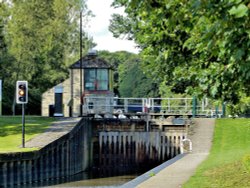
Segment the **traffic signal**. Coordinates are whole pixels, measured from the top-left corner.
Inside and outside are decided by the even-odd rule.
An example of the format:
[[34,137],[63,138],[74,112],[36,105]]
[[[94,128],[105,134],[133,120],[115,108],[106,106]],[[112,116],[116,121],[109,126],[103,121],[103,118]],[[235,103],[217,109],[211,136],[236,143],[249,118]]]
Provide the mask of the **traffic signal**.
[[17,81],[16,86],[16,103],[19,104],[24,104],[28,103],[28,82],[26,81]]

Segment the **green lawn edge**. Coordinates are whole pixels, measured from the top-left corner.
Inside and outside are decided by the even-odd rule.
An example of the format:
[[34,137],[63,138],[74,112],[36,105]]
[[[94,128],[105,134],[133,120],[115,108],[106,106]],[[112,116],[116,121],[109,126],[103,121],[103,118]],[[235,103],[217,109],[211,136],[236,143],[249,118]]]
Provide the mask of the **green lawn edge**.
[[[37,150],[39,148],[22,148],[22,117],[20,116],[0,116],[0,153],[6,153],[21,152]],[[25,140],[26,142],[41,133],[45,132],[55,119],[54,118],[50,118],[37,116],[26,116],[25,119]]]
[[188,182],[183,185],[183,188],[221,188],[225,187],[230,188],[245,188],[250,187],[250,173],[248,165],[250,164],[249,160],[250,158],[250,119],[217,119],[216,121],[212,147],[210,153],[208,157],[197,169],[194,175],[190,178]]

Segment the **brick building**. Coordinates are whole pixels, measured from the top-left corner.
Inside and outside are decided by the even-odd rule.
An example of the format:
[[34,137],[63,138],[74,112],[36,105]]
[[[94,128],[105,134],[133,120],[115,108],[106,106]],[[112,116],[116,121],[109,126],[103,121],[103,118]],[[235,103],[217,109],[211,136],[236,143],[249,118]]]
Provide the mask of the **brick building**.
[[[42,116],[53,116],[76,117],[81,115],[81,107],[83,113],[86,113],[86,105],[92,105],[96,102],[90,101],[86,101],[86,97],[113,97],[113,73],[111,68],[109,64],[104,60],[98,57],[96,52],[92,51],[82,58],[82,62],[79,60],[73,64],[69,67],[70,75],[68,79],[61,83],[46,91],[42,96]],[[80,69],[82,69],[82,86],[80,86]],[[82,87],[82,95],[81,91],[80,87]]]

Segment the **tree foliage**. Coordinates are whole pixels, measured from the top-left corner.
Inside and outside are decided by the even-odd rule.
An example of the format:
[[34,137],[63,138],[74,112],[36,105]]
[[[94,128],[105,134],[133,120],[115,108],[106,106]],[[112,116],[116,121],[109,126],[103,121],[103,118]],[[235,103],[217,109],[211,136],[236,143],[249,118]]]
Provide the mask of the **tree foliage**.
[[[40,109],[41,95],[44,91],[67,78],[68,74],[68,66],[79,58],[79,13],[81,8],[85,17],[90,14],[83,0],[81,5],[79,0],[68,1],[66,0],[13,0],[11,1],[5,1],[1,3],[0,22],[0,29],[1,43],[4,39],[7,58],[1,53],[1,69],[0,78],[4,80],[4,87],[11,88],[12,91],[8,91],[8,95],[4,94],[4,101],[8,101],[4,109],[10,109],[9,99],[14,97],[15,82],[18,80],[27,80],[29,83],[29,109],[32,109],[32,113],[39,113]],[[84,44],[88,40],[84,33]]]
[[119,7],[125,7],[126,16],[118,15],[114,15],[110,27],[110,29],[115,36],[125,35],[129,38],[133,38],[141,48],[144,65],[144,70],[149,72],[157,81],[161,82],[163,86],[167,85],[171,87],[173,91],[179,93],[186,92],[193,95],[206,96],[225,101],[237,103],[242,93],[249,95],[250,67],[250,10],[250,4],[248,0],[238,0],[218,1],[210,0],[206,1],[202,0],[151,0],[147,1],[137,0],[115,0],[112,6]]
[[158,84],[156,83],[144,73],[142,69],[141,64],[142,63],[138,55],[134,57],[132,57],[123,62],[123,64],[120,64],[119,69],[119,92],[122,97],[134,97],[138,98],[145,97],[158,97],[159,93]]
[[143,73],[141,66],[141,60],[139,56],[139,55],[123,51],[120,51],[111,53],[107,51],[100,51],[99,53],[101,57],[105,59],[112,66],[114,70],[114,89],[115,95],[117,95],[121,97],[158,97],[159,92],[158,88],[158,84],[155,83],[152,79],[148,78],[146,74]]

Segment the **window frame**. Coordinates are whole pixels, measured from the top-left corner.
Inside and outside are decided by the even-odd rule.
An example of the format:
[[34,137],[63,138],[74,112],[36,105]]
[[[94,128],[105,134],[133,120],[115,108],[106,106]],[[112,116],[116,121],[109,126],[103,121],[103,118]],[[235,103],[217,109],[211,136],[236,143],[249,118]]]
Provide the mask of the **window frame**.
[[[84,69],[84,90],[87,91],[108,91],[109,89],[109,70],[106,68],[86,68],[88,69]],[[100,74],[99,72],[103,71],[104,69],[106,72],[105,79],[103,79],[103,80],[99,78]],[[104,81],[105,83],[105,88],[107,89],[99,89],[99,84],[97,84]],[[90,87],[86,87],[87,83],[88,83],[94,86],[91,89],[91,85]],[[91,79],[90,72],[93,71],[94,71],[94,75]],[[90,80],[93,79],[93,81]]]

